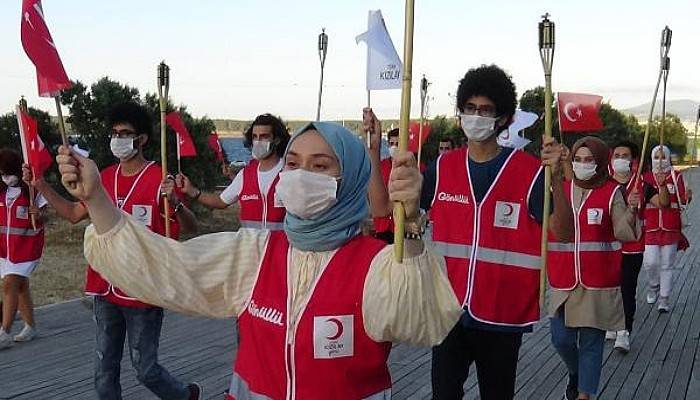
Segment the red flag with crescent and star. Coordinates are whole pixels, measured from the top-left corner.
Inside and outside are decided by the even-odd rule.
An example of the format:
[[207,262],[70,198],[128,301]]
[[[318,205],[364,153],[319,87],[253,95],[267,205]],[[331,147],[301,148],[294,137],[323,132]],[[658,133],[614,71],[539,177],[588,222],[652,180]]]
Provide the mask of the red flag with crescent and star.
[[223,150],[219,141],[218,133],[216,131],[211,133],[208,140],[208,144],[214,153],[216,158],[220,162],[224,162],[224,155]]
[[602,97],[597,95],[574,93],[559,92],[557,97],[560,129],[560,132],[588,132],[601,130],[604,126],[599,114]]
[[177,133],[178,149],[178,158],[183,157],[195,157],[197,154],[195,146],[187,129],[178,112],[173,111],[166,115],[166,123]]
[[39,97],[53,97],[58,95],[60,91],[71,87],[72,85],[66,73],[51,35],[45,22],[43,11],[40,0],[23,0],[22,5],[21,28],[21,42],[26,53],[36,68]]
[[[409,124],[408,150],[409,151],[414,153],[418,153],[419,144],[420,122],[413,122]],[[422,137],[420,137],[420,145],[424,144],[428,137],[430,133],[430,124],[426,121],[423,125]]]
[[17,107],[16,111],[20,132],[20,139],[23,157],[25,161],[30,167],[34,176],[37,177],[43,176],[45,172],[52,164],[52,157],[39,136],[38,131],[38,123],[31,116]]

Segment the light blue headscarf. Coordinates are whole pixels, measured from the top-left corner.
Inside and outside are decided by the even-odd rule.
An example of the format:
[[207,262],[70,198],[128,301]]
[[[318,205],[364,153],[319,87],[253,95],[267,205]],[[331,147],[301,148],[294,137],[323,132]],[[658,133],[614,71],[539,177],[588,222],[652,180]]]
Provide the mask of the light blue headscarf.
[[361,223],[368,215],[367,189],[371,168],[370,162],[363,144],[360,139],[340,124],[327,122],[311,122],[296,133],[290,140],[287,151],[298,137],[311,129],[316,129],[334,151],[340,165],[342,179],[338,182],[337,201],[332,207],[312,219],[302,219],[287,212],[284,223],[284,229],[291,244],[296,248],[307,251],[328,251],[338,248],[359,233]]

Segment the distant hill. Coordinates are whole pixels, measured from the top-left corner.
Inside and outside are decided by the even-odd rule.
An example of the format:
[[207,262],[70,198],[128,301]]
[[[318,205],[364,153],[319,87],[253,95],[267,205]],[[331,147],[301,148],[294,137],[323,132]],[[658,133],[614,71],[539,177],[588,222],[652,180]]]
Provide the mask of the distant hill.
[[[667,100],[666,105],[666,113],[676,115],[683,121],[689,122],[690,121],[695,122],[697,117],[698,107],[700,103],[696,101],[685,99],[687,100]],[[623,110],[622,112],[633,115],[638,118],[644,124],[648,116],[651,102],[649,102],[644,104]],[[654,116],[661,116],[661,101],[657,100],[654,110]]]

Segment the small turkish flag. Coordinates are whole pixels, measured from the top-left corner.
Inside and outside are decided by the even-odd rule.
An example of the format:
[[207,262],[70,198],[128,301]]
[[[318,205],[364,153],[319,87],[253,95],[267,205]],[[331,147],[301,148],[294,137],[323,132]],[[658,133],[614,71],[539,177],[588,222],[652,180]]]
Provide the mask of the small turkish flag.
[[604,126],[599,114],[602,97],[597,95],[559,92],[557,97],[560,129],[561,132],[588,132],[601,130]]
[[39,177],[43,176],[45,172],[52,164],[52,157],[38,134],[38,124],[30,115],[24,112],[17,106],[16,112],[20,129],[20,139],[24,160],[30,167],[34,176]]
[[223,150],[219,141],[218,134],[217,132],[212,132],[208,140],[208,144],[214,153],[217,161],[222,162],[224,161],[224,157]]
[[166,119],[166,123],[176,131],[178,140],[178,159],[182,157],[195,157],[197,154],[196,149],[189,133],[178,112],[173,111],[167,114]]
[[[409,152],[417,153],[419,146],[420,126],[420,122],[412,122],[409,126],[408,149]],[[426,121],[423,125],[422,137],[420,137],[420,145],[424,144],[428,137],[430,133],[430,124]]]
[[40,0],[23,0],[22,5],[21,30],[21,41],[25,52],[36,67],[39,97],[53,97],[58,95],[60,91],[71,87],[72,85],[65,71],[59,55],[45,21]]

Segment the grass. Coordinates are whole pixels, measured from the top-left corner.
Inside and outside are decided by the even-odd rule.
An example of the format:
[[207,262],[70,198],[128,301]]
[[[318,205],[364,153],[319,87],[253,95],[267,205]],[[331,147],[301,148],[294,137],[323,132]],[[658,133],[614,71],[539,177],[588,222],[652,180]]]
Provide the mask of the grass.
[[[42,258],[38,267],[29,280],[35,306],[50,304],[77,298],[83,296],[84,277],[87,263],[83,255],[83,232],[90,222],[84,221],[74,226],[49,211],[49,218],[45,228],[45,238],[46,242]],[[239,226],[238,219],[238,206],[233,206],[228,209],[209,212],[204,211],[198,212],[200,227],[198,232],[190,237],[207,233],[237,230]]]

